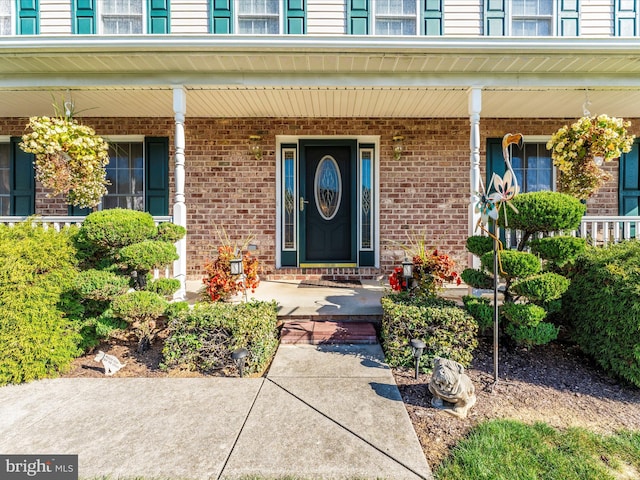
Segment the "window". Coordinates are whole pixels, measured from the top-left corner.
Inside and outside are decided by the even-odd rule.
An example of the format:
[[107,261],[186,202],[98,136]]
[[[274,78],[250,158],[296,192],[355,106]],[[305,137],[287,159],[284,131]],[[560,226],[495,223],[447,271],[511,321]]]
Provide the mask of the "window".
[[417,29],[417,4],[415,0],[374,0],[375,35],[416,35]]
[[12,31],[11,30],[11,8],[12,3],[11,0],[0,0],[0,35],[11,35]]
[[0,216],[6,216],[10,214],[10,143],[0,143]]
[[109,142],[109,153],[110,161],[106,168],[107,180],[112,184],[107,186],[108,193],[103,197],[102,208],[106,209],[115,208],[123,208],[143,211],[145,206],[143,142],[121,142],[113,143]]
[[102,34],[142,34],[144,31],[143,27],[144,11],[144,2],[141,0],[100,0],[100,22]]
[[512,22],[512,35],[517,36],[551,36],[553,33],[553,7],[552,0],[513,0],[511,20]]
[[546,148],[546,143],[525,143],[522,149],[512,145],[511,160],[512,166],[517,178],[521,193],[530,192],[534,192],[546,190],[551,191],[555,190],[555,185],[553,171],[553,166],[550,152]]
[[279,34],[279,22],[280,14],[279,10],[280,0],[239,0],[238,9],[238,33],[243,34]]

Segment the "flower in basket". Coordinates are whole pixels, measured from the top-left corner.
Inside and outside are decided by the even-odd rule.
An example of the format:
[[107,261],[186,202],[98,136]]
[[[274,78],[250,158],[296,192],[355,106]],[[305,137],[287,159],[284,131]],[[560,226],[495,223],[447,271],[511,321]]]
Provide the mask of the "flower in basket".
[[554,165],[560,170],[559,187],[560,191],[585,200],[595,193],[603,184],[611,178],[609,174],[600,168],[601,164],[615,159],[631,150],[635,136],[627,133],[630,122],[603,114],[596,116],[585,116],[569,126],[565,125],[553,134],[546,146],[551,152]]
[[47,188],[52,190],[52,195],[66,194],[69,204],[84,208],[85,207],[93,208],[99,203],[103,195],[107,193],[106,187],[109,183],[106,179],[106,166],[109,162],[108,145],[92,128],[79,124],[67,111],[67,115],[31,117],[26,127],[29,131],[22,136],[20,147],[24,152],[35,154],[36,179]]

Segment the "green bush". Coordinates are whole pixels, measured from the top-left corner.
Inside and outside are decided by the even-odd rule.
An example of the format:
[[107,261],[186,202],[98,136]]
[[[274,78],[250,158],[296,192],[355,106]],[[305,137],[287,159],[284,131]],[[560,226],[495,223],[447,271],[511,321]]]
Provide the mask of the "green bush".
[[474,288],[483,289],[492,289],[494,284],[494,280],[492,276],[488,274],[485,271],[468,268],[462,272],[460,276],[465,283],[470,286]]
[[477,347],[477,337],[478,325],[472,316],[453,302],[436,297],[424,298],[413,298],[400,294],[390,294],[381,299],[383,311],[381,334],[383,347],[387,363],[393,367],[401,366],[414,367],[414,360],[409,343],[412,338],[424,340],[426,347],[421,364],[423,371],[429,370],[434,357],[445,357],[467,366],[471,363],[473,350]]
[[566,277],[552,272],[547,272],[528,277],[513,284],[512,289],[514,293],[525,297],[530,301],[539,304],[545,304],[553,300],[557,300],[565,293],[569,286],[570,282]]
[[157,227],[157,235],[155,240],[167,242],[174,243],[183,238],[186,234],[186,229],[183,227],[170,222],[162,222]]
[[129,278],[109,271],[91,269],[80,272],[75,279],[74,284],[74,288],[81,297],[87,299],[101,301],[109,301],[125,293],[129,288]]
[[165,368],[184,368],[205,373],[217,371],[232,371],[236,368],[230,354],[237,348],[248,348],[249,354],[245,371],[254,374],[262,374],[270,363],[278,346],[277,323],[277,306],[275,302],[262,302],[253,301],[239,304],[230,304],[221,302],[196,304],[193,310],[185,311],[172,320],[169,325],[170,333],[165,342],[163,351]]
[[175,301],[177,302],[172,302],[167,305],[165,312],[165,316],[170,320],[176,318],[184,313],[188,312],[190,308],[188,301]]
[[550,262],[557,267],[563,267],[568,263],[573,263],[578,256],[585,252],[586,246],[586,240],[582,238],[567,236],[557,236],[531,240],[529,244],[532,253],[540,255],[544,259]]
[[494,242],[493,238],[486,236],[475,235],[467,238],[466,243],[466,247],[469,252],[479,257],[489,252],[492,252],[494,248]]
[[481,330],[486,330],[492,328],[494,324],[494,309],[490,300],[486,298],[467,295],[464,295],[462,299],[466,309],[473,316]]
[[[581,220],[586,210],[586,206],[577,199],[569,195],[561,193],[548,191],[541,191],[519,194],[512,200],[512,204],[518,210],[517,214],[510,208],[507,214],[508,228],[524,231],[527,238],[532,234],[539,232],[543,233],[576,230],[580,225]],[[500,210],[499,226],[505,227],[504,209]]]
[[509,323],[515,326],[534,326],[538,324],[547,317],[547,313],[545,309],[537,305],[529,303],[523,304],[510,302],[504,304],[500,309],[501,313],[509,320]]
[[587,248],[585,254],[576,260],[576,272],[566,293],[563,298],[563,315],[571,320],[574,331],[574,337],[580,348],[595,359],[605,370],[640,387],[640,241],[629,241],[603,248]]
[[173,244],[161,241],[148,240],[133,244],[122,248],[119,252],[121,261],[126,264],[129,268],[138,272],[138,274],[145,273],[157,268],[165,267],[178,258],[176,248]]
[[167,278],[159,278],[147,283],[147,290],[154,292],[161,296],[166,297],[171,297],[174,293],[178,291],[181,285],[179,279]]
[[[499,254],[499,268],[500,264],[504,273],[499,272],[499,275],[511,279],[526,277],[538,273],[541,269],[540,261],[537,256],[530,253],[512,250],[502,250]],[[483,268],[488,271],[493,271],[493,253],[487,253],[481,257],[481,263]]]
[[548,343],[557,339],[559,328],[552,324],[547,322],[541,322],[535,325],[517,325],[510,323],[505,326],[505,331],[517,344],[529,348],[538,345],[543,345]]
[[153,218],[149,213],[125,209],[109,209],[91,213],[85,219],[80,229],[81,238],[104,251],[109,252],[114,252],[123,247],[154,238],[158,232]]
[[78,344],[81,340],[73,320],[66,316],[60,305],[64,304],[74,312],[80,308],[69,295],[76,272],[75,251],[68,231],[57,232],[52,229],[45,230],[41,227],[34,227],[28,220],[12,227],[0,225],[0,385],[23,382],[53,376],[68,369],[71,362],[79,353]]
[[146,350],[152,342],[157,330],[156,320],[163,315],[167,307],[167,301],[154,292],[144,291],[133,291],[117,298],[112,301],[112,308],[114,316],[123,320],[130,324],[133,332],[139,340],[138,347],[138,351],[142,352]]

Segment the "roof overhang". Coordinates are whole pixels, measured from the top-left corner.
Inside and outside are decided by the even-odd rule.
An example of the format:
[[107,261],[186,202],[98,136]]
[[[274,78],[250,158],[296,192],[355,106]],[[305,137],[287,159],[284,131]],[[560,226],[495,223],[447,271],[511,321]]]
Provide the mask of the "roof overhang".
[[303,116],[307,117],[348,116],[390,117],[458,117],[467,115],[467,90],[474,86],[483,88],[483,117],[573,117],[580,114],[586,91],[592,104],[591,111],[626,117],[638,116],[640,104],[640,41],[622,38],[491,38],[336,36],[200,36],[158,35],[125,37],[81,36],[9,37],[0,42],[0,101],[3,116],[27,116],[51,112],[52,97],[71,92],[80,110],[91,107],[90,116],[172,116],[172,87],[183,86],[188,92],[187,116],[200,117]]

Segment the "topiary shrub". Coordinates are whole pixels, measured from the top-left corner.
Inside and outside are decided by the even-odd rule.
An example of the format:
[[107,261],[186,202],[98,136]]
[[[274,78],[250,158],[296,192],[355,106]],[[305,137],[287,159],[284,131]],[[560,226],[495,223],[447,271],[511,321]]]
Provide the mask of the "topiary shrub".
[[114,252],[125,246],[137,243],[154,238],[158,232],[153,218],[149,213],[132,210],[115,208],[91,213],[85,219],[80,229],[80,237],[106,252]]
[[494,240],[490,237],[486,236],[474,235],[475,236],[468,237],[466,241],[466,246],[468,251],[476,256],[480,257],[489,252],[492,252],[494,247]]
[[[508,280],[525,277],[538,273],[541,269],[541,264],[539,258],[530,253],[512,250],[501,250],[499,258],[499,267],[503,268],[498,274]],[[483,268],[489,271],[493,271],[493,266],[494,260],[493,253],[487,253],[481,257],[481,263]]]
[[559,328],[552,324],[547,322],[541,322],[536,325],[517,325],[510,323],[505,326],[505,333],[518,344],[525,347],[530,348],[534,346],[546,344],[557,339]]
[[167,278],[159,278],[147,283],[147,290],[156,293],[161,296],[166,297],[172,297],[175,292],[177,292],[181,285],[179,279]]
[[518,326],[534,326],[538,324],[546,318],[547,313],[545,309],[537,305],[529,303],[524,303],[524,304],[509,302],[502,305],[501,310],[502,314],[508,319],[511,324]]
[[151,240],[148,240],[126,246],[119,250],[119,260],[135,273],[134,276],[137,288],[142,289],[146,288],[146,283],[147,274],[153,269],[165,267],[179,258],[175,245],[167,242]]
[[72,297],[67,295],[77,274],[75,253],[68,230],[57,232],[52,229],[45,230],[40,226],[33,226],[28,220],[12,227],[0,225],[0,385],[23,382],[56,375],[67,370],[71,362],[79,353],[78,344],[81,340],[75,321],[60,308],[63,303],[71,311],[81,310]]
[[515,294],[526,297],[529,301],[539,304],[545,304],[553,300],[559,299],[565,292],[568,288],[570,283],[569,279],[561,275],[550,272],[540,274],[531,276],[517,282],[512,285],[512,289]]
[[561,268],[569,263],[573,263],[578,256],[585,252],[586,246],[586,240],[582,238],[569,236],[556,236],[554,237],[548,237],[537,239],[532,239],[529,244],[532,253],[537,254],[556,267]]
[[143,352],[148,348],[157,332],[157,327],[156,320],[163,315],[167,307],[167,301],[154,292],[144,291],[132,291],[114,299],[112,303],[112,308],[114,316],[123,320],[129,324],[139,341],[138,346],[138,351]]
[[126,292],[129,288],[129,278],[108,271],[89,269],[80,272],[74,280],[74,289],[82,298],[99,301],[110,301]]
[[174,243],[183,238],[186,234],[186,229],[183,227],[170,222],[162,222],[157,227],[157,234],[155,240],[167,242]]
[[481,289],[492,289],[494,282],[493,277],[485,272],[485,271],[468,268],[463,271],[460,276],[465,283],[470,286],[474,288]]
[[619,244],[598,248],[588,247],[585,253],[576,260],[575,271],[570,286],[563,298],[563,316],[571,319],[574,339],[582,350],[593,357],[598,364],[607,371],[640,387],[640,286],[640,241],[627,241]]
[[478,325],[474,318],[453,302],[437,297],[410,297],[404,294],[390,294],[381,299],[383,311],[381,330],[382,345],[387,363],[393,367],[403,366],[412,368],[415,362],[409,343],[412,338],[422,339],[426,345],[421,367],[423,371],[428,371],[435,357],[445,357],[467,366],[471,363],[473,350],[477,347],[477,337]]
[[464,306],[467,310],[474,318],[477,322],[480,330],[486,330],[492,328],[494,321],[494,310],[491,301],[486,298],[466,295],[462,298]]
[[219,302],[196,304],[193,309],[184,311],[176,316],[169,324],[169,335],[165,342],[163,351],[164,359],[163,368],[183,368],[204,373],[222,372],[227,374],[235,371],[236,367],[230,355],[236,348],[247,348],[249,354],[245,371],[250,374],[262,374],[270,363],[278,346],[277,323],[277,306],[275,302],[264,302],[252,301],[239,304],[228,304]]

